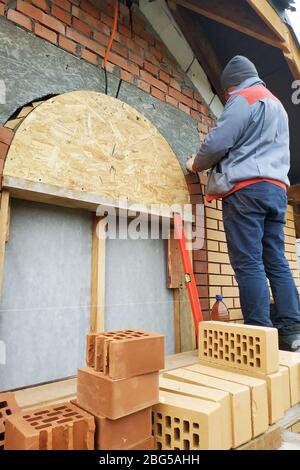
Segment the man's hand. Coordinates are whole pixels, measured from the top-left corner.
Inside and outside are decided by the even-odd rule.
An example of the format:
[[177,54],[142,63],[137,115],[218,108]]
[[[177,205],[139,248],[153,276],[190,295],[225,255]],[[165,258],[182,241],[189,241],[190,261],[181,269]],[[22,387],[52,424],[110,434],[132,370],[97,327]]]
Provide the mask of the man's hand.
[[193,168],[194,161],[195,159],[195,155],[193,155],[193,156],[189,158],[186,162],[186,167],[189,172],[194,173],[195,173],[194,169]]

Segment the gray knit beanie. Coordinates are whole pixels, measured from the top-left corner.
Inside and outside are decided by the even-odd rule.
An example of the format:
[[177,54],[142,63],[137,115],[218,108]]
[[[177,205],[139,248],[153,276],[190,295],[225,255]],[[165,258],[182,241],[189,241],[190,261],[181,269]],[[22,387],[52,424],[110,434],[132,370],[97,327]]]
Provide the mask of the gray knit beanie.
[[221,79],[221,85],[223,90],[226,90],[231,87],[240,85],[243,81],[249,78],[255,77],[259,78],[257,70],[254,64],[250,60],[243,56],[238,55],[233,57],[226,66],[222,74]]

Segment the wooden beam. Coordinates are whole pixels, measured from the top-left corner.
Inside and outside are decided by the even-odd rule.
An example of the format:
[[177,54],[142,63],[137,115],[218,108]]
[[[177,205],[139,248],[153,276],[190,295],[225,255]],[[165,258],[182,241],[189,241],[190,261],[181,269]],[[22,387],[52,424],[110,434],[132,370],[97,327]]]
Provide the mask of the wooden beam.
[[245,3],[238,0],[226,0],[226,2],[219,0],[201,0],[200,2],[197,0],[169,0],[169,5],[172,10],[174,10],[174,5],[180,5],[194,12],[239,31],[256,39],[270,45],[281,49],[285,49],[285,43],[278,38],[268,27],[260,17]]
[[4,272],[5,248],[7,237],[7,229],[9,218],[9,191],[2,191],[1,197],[0,210],[0,296],[2,293],[2,288]]
[[173,12],[173,16],[185,37],[189,43],[197,59],[203,68],[208,78],[223,104],[225,104],[225,97],[220,82],[222,72],[223,68],[217,57],[217,56],[209,40],[200,23],[198,15],[179,5],[176,5],[176,9]]
[[181,334],[180,313],[180,307],[179,292],[179,288],[173,290],[173,294],[174,314],[174,325],[175,345],[175,352],[176,354],[181,352]]
[[[116,200],[92,193],[64,188],[50,184],[40,183],[22,178],[8,176],[3,177],[2,187],[9,190],[11,197],[19,198],[36,202],[41,202],[66,207],[83,209],[95,212],[100,205],[105,209],[109,210],[111,208],[126,209],[133,203],[125,199],[121,201]],[[143,205],[135,210],[141,215],[147,218],[152,215],[167,219],[173,218],[173,210],[167,206]],[[188,221],[192,221],[192,214],[184,210],[184,220]]]
[[287,38],[286,37],[287,35],[285,26],[280,17],[273,7],[272,7],[270,3],[266,1],[256,0],[247,0],[248,3],[260,17],[268,26],[279,39],[284,42]]
[[167,257],[168,256],[167,262],[168,282],[167,287],[173,289],[177,289],[179,288],[183,278],[182,262],[181,259],[179,247],[178,240],[174,239],[174,230],[175,229],[171,228],[170,233],[170,237],[168,241]]
[[104,331],[105,301],[105,286],[106,264],[106,249],[105,226],[105,219],[101,219],[96,216],[93,222],[92,247],[92,275],[91,298],[91,321],[90,330],[94,333]]

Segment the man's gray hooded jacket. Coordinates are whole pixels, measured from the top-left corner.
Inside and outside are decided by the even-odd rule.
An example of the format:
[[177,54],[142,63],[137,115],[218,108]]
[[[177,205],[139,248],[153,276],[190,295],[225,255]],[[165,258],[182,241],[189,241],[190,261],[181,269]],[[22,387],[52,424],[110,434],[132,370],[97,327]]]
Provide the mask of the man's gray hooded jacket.
[[[288,173],[290,166],[289,133],[288,116],[282,104],[270,93],[266,90],[264,82],[259,78],[254,65],[247,59],[241,56],[236,56],[229,63],[223,72],[222,83],[224,88],[238,87],[231,92],[223,112],[215,127],[206,138],[197,155],[193,166],[198,172],[211,168],[207,189],[207,195],[223,195],[230,191],[238,182],[256,178],[274,179],[289,185]],[[261,97],[253,101],[238,93],[248,92],[251,87],[255,87]]]

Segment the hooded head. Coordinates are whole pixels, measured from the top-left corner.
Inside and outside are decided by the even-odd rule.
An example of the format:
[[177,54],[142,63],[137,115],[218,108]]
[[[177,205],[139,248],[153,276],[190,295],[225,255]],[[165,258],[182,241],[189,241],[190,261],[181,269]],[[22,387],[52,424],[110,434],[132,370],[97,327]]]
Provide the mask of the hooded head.
[[238,55],[233,57],[226,66],[222,74],[221,81],[221,85],[223,90],[227,90],[232,87],[240,85],[245,80],[250,78],[259,77],[257,70],[254,64],[250,60],[243,56]]

